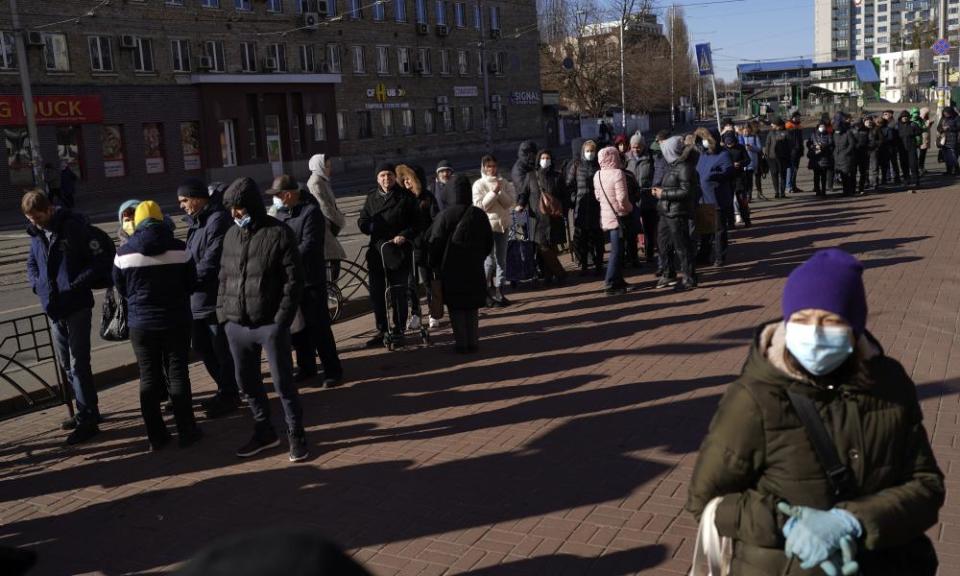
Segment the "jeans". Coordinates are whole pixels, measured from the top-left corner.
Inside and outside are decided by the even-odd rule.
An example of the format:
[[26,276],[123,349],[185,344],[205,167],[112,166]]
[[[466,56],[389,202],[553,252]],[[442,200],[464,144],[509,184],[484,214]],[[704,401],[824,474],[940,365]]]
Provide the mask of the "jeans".
[[90,341],[92,314],[92,309],[84,308],[73,313],[65,318],[55,321],[50,319],[52,343],[59,366],[65,374],[75,398],[77,411],[76,418],[78,423],[90,422],[95,424],[99,417],[97,392],[94,386],[90,358]]
[[342,374],[342,368],[331,326],[331,322],[324,287],[307,286],[305,289],[301,306],[301,310],[305,323],[304,330],[292,336],[297,357],[297,363],[302,372],[313,374],[317,373],[316,356],[320,356],[326,378],[340,378]]
[[169,437],[161,409],[162,392],[165,385],[172,403],[178,434],[182,437],[193,433],[196,428],[192,405],[191,387],[188,373],[189,325],[184,324],[163,330],[144,330],[129,328],[130,340],[138,363],[140,378],[140,395],[141,413],[146,427],[148,440],[155,445],[161,443]]
[[400,270],[393,271],[384,269],[383,261],[378,248],[371,246],[367,253],[367,257],[369,288],[369,295],[373,307],[377,331],[385,335],[389,330],[386,302],[386,290],[388,281],[391,288],[391,302],[393,310],[393,316],[394,332],[403,333],[407,316],[408,297],[407,293],[409,270],[409,264]]
[[237,398],[239,394],[236,380],[234,363],[227,340],[224,325],[219,323],[214,315],[208,318],[194,319],[192,325],[192,348],[201,358],[208,373],[215,382],[218,389],[218,395],[230,398]]
[[478,331],[479,321],[479,313],[478,309],[453,309],[448,307],[456,348],[466,350],[476,350],[478,347],[479,335]]
[[943,155],[944,161],[946,168],[948,174],[955,174],[957,171],[957,158],[956,151],[952,148],[943,148]]
[[274,428],[271,421],[269,401],[263,385],[261,371],[261,351],[266,353],[272,379],[283,409],[288,433],[299,434],[303,432],[302,417],[302,408],[297,389],[294,383],[289,327],[276,324],[272,324],[255,327],[245,326],[229,321],[226,325],[226,331],[231,351],[236,363],[236,378],[247,397],[255,423],[255,430],[258,435],[265,435],[273,432]]
[[493,232],[493,247],[484,264],[486,276],[488,284],[492,278],[495,287],[500,288],[505,280],[505,272],[507,249],[507,242],[508,238],[506,233]]
[[622,231],[618,228],[607,231],[607,233],[610,243],[610,253],[607,265],[605,280],[605,288],[615,288],[625,284],[622,273],[622,263],[623,253],[621,243],[621,237]]

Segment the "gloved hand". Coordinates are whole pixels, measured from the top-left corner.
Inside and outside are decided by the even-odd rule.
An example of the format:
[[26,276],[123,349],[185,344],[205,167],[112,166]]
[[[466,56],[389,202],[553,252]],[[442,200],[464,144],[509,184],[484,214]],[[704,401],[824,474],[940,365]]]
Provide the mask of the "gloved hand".
[[844,536],[840,541],[840,552],[835,552],[830,559],[820,564],[821,570],[828,576],[853,576],[859,573],[859,566],[855,559],[856,557],[856,544],[854,540],[851,536]]
[[841,546],[841,539],[846,536],[859,538],[862,534],[862,528],[854,516],[847,511],[835,508],[827,512],[803,506],[791,506],[783,501],[778,504],[778,511],[791,517],[784,526],[783,533],[786,538],[785,552],[788,558],[796,556],[802,561],[801,565],[802,569],[810,569],[827,561]]

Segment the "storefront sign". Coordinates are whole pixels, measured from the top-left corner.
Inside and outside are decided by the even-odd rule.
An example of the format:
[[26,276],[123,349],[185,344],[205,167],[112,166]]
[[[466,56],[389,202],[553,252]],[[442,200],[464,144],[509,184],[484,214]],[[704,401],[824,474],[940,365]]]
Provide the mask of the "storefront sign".
[[365,91],[368,98],[375,98],[379,102],[384,102],[389,98],[406,97],[406,90],[400,87],[387,87],[384,83],[380,83],[374,88],[370,88]]
[[201,169],[200,144],[200,130],[198,122],[184,122],[180,124],[181,144],[183,152],[184,170],[197,170]]
[[101,139],[104,174],[105,178],[125,177],[125,169],[122,130],[121,125],[104,125],[101,129]]
[[395,102],[390,103],[376,104],[371,103],[367,103],[364,107],[368,110],[393,109],[405,109],[409,108],[409,102],[403,102],[399,103]]
[[514,91],[510,93],[510,103],[514,105],[535,105],[540,104],[540,92],[535,90],[530,90],[528,91]]
[[474,97],[478,96],[478,88],[475,86],[454,86],[454,97]]
[[[38,96],[34,98],[37,123],[41,125],[58,124],[70,124],[101,123],[103,119],[101,96],[64,96]],[[24,125],[26,121],[26,115],[23,109],[23,99],[19,96],[0,96],[0,125]]]

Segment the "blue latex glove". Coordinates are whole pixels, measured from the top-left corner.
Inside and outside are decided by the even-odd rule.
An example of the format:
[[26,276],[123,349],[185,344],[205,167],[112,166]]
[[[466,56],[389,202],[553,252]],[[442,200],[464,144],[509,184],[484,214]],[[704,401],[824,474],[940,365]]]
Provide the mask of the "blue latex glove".
[[782,529],[786,539],[785,552],[788,558],[796,556],[801,560],[801,568],[809,569],[827,562],[832,555],[841,549],[841,539],[846,536],[858,538],[862,535],[862,528],[854,516],[847,511],[835,508],[828,511],[824,511],[802,506],[792,506],[782,501],[778,506],[779,511],[791,517]]
[[844,536],[840,541],[840,552],[836,553],[828,560],[820,564],[821,570],[828,576],[853,576],[859,573],[859,566],[855,559],[856,557],[856,544],[854,540],[851,536]]

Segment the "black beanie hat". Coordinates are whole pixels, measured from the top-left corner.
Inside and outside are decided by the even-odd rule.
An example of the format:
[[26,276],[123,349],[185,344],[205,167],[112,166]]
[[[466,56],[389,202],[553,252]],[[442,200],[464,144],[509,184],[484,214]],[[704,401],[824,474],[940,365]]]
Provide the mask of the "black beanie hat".
[[472,205],[472,185],[469,176],[460,172],[454,176],[451,187],[453,191],[453,197],[456,204],[454,205]]
[[177,196],[187,198],[209,198],[209,191],[207,186],[204,182],[197,178],[190,178],[183,181],[177,188]]
[[377,176],[382,172],[386,171],[395,173],[396,168],[394,164],[389,162],[380,162],[376,167],[375,176]]

